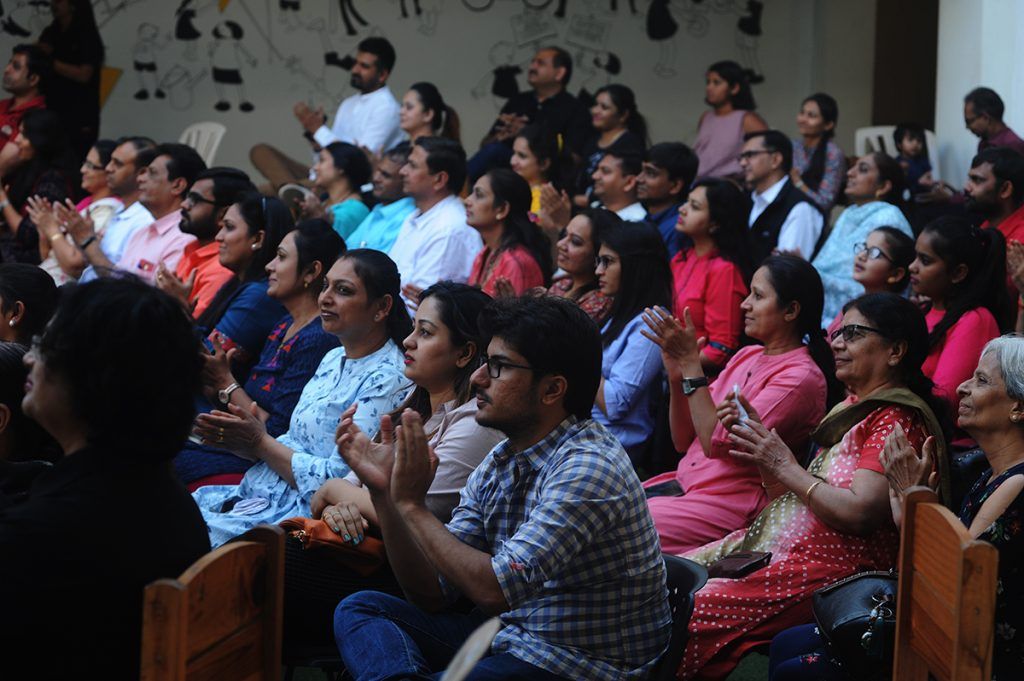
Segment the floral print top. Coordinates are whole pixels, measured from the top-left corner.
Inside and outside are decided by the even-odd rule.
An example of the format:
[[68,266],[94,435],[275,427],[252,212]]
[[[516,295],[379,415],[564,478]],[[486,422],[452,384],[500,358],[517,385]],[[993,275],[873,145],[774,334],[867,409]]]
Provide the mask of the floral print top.
[[[1020,678],[1020,671],[1024,665],[1024,581],[1024,493],[1018,495],[997,520],[977,538],[995,545],[999,553],[999,560],[995,614],[995,636],[993,652],[993,678],[1000,681]],[[1024,462],[1011,467],[991,481],[991,470],[985,472],[972,487],[964,501],[959,516],[961,521],[969,527],[985,501],[1007,480],[1017,475],[1024,475]]]
[[381,417],[397,408],[407,396],[409,384],[404,375],[403,351],[391,340],[377,351],[359,359],[347,359],[344,346],[328,352],[314,375],[306,385],[292,414],[289,430],[276,439],[292,450],[291,466],[296,487],[291,486],[264,462],[253,465],[238,486],[206,486],[194,491],[193,496],[209,527],[211,544],[215,547],[259,524],[275,524],[290,517],[310,515],[310,499],[323,482],[332,477],[344,477],[350,469],[337,453],[334,436],[342,412],[354,403],[358,405],[354,420],[357,426],[370,436],[376,435]]

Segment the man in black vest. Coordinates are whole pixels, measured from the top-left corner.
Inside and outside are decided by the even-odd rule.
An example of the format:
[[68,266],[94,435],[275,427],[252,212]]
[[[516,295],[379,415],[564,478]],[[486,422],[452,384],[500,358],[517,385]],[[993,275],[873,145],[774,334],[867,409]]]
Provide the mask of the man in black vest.
[[793,185],[789,178],[792,165],[792,146],[790,141],[781,131],[765,130],[746,134],[740,161],[746,183],[752,190],[752,206],[748,221],[751,256],[756,265],[775,252],[789,252],[810,260],[823,228],[823,216],[809,197]]

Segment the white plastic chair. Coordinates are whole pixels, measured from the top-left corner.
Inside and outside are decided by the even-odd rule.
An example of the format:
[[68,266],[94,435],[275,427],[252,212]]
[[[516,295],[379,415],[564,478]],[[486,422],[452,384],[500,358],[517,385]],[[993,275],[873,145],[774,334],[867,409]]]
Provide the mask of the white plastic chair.
[[[874,151],[880,151],[894,157],[898,154],[893,137],[896,126],[876,126],[860,128],[855,131],[855,152],[858,157]],[[939,159],[937,139],[934,132],[930,130],[925,130],[925,138],[932,170],[932,179],[939,181]]]
[[179,139],[180,143],[190,146],[201,156],[208,167],[212,166],[217,151],[227,128],[221,123],[209,121],[193,123],[184,129]]

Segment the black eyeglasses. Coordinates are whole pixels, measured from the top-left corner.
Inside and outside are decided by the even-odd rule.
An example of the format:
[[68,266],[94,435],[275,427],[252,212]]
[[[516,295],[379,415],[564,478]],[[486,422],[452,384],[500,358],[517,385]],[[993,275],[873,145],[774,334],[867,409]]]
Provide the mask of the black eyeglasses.
[[750,161],[754,156],[761,154],[766,154],[775,153],[771,150],[766,149],[762,150],[750,150],[740,153],[737,157],[738,162],[746,161]]
[[857,324],[848,324],[837,329],[831,333],[830,340],[835,341],[838,337],[842,336],[844,342],[848,343],[865,336],[869,333],[875,333],[884,336],[883,332],[874,328]]
[[191,204],[196,205],[204,203],[214,206],[220,205],[214,200],[207,199],[195,192],[188,192],[186,195],[186,200],[188,200]]
[[533,371],[532,367],[526,365],[514,364],[495,358],[493,358],[485,355],[481,357],[482,362],[486,365],[488,374],[490,378],[495,379],[499,378],[503,369],[508,368],[520,369]]
[[855,257],[866,251],[868,259],[875,260],[881,258],[883,258],[891,263],[895,262],[877,246],[868,247],[865,242],[861,242],[854,245],[854,251]]
[[93,163],[85,159],[82,163],[82,167],[87,171],[100,170],[104,170],[105,167],[101,165]]

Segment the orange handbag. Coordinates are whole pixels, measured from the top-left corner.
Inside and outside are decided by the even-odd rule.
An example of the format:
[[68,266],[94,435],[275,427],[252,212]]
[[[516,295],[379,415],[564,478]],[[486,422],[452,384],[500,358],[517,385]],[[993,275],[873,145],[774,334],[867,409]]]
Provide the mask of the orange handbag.
[[304,517],[293,517],[279,523],[282,528],[302,543],[305,550],[315,550],[322,555],[329,558],[363,576],[370,576],[386,563],[386,551],[382,540],[367,536],[357,545],[344,541],[342,537],[330,529],[326,523],[321,520]]

